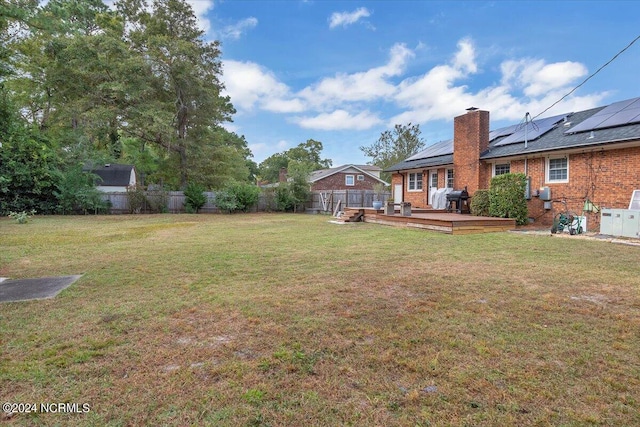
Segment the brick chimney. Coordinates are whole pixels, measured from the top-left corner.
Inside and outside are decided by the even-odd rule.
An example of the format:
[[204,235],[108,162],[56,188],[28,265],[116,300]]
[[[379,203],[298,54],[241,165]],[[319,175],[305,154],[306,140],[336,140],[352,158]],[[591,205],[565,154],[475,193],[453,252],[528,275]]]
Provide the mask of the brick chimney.
[[278,181],[282,183],[287,182],[287,178],[288,172],[287,168],[282,167],[279,172],[279,177]]
[[488,181],[487,173],[490,173],[489,168],[480,164],[480,154],[488,148],[489,144],[489,112],[476,109],[477,108],[469,108],[467,113],[454,118],[454,152],[453,156],[454,168],[454,188],[459,191],[465,187],[471,196],[478,189],[485,187],[484,183]]

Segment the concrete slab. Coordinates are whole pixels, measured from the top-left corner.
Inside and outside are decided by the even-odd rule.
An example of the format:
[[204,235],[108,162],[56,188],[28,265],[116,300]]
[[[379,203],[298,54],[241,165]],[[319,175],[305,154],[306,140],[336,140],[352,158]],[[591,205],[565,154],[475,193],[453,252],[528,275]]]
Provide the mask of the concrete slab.
[[40,299],[54,298],[60,292],[69,286],[81,277],[81,275],[73,275],[71,276],[49,277],[40,278],[18,279],[0,281],[0,302],[13,302]]

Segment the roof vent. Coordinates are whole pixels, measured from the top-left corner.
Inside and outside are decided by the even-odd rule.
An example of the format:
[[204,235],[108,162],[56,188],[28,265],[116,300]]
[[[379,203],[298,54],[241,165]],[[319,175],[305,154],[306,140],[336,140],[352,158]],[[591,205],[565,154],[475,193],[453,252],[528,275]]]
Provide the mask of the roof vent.
[[595,137],[594,132],[593,130],[592,130],[589,135],[587,139],[593,139]]
[[565,121],[564,123],[564,127],[569,127],[571,126],[571,122],[569,121]]

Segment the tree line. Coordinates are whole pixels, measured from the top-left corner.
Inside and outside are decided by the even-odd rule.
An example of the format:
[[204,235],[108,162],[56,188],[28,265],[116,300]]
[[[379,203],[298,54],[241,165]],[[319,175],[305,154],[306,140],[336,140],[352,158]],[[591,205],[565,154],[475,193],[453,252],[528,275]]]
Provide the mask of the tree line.
[[[161,184],[165,190],[185,189],[191,183],[210,190],[226,190],[239,183],[277,182],[280,169],[285,168],[294,182],[290,195],[293,205],[303,199],[306,175],[311,171],[331,167],[332,161],[321,156],[322,142],[311,139],[281,153],[276,153],[257,165],[244,137],[223,128],[236,114],[231,99],[223,94],[221,54],[219,41],[206,41],[191,6],[183,0],[116,0],[110,8],[101,0],[51,0],[44,4],[37,0],[12,0],[0,3],[0,213],[35,209],[40,213],[61,213],[96,210],[101,201],[94,188],[95,178],[83,172],[87,165],[125,163],[134,165],[143,184]],[[422,147],[419,127],[408,125],[384,132],[374,145],[360,148],[375,164],[385,167]]]
[[[235,110],[228,96],[222,96],[220,46],[218,41],[205,42],[191,6],[183,0],[158,0],[148,3],[143,0],[117,0],[110,9],[101,0],[52,0],[42,6],[37,0],[14,0],[0,6],[0,176],[1,210],[34,208],[42,212],[51,212],[59,201],[55,196],[65,180],[83,187],[86,183],[74,176],[86,164],[123,163],[134,164],[144,183],[160,183],[169,189],[184,188],[190,181],[211,189],[223,188],[233,182],[246,182],[253,180],[257,167],[244,137],[224,129],[223,124],[231,121]],[[14,200],[16,195],[21,195],[21,201]]]

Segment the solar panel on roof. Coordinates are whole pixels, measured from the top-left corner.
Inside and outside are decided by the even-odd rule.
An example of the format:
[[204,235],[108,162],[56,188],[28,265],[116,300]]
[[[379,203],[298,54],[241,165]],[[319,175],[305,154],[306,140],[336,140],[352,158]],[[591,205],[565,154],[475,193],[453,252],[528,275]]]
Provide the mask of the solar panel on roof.
[[640,97],[627,100],[616,102],[604,108],[595,114],[565,132],[566,133],[575,133],[610,127],[620,126],[622,125],[640,122]]
[[610,127],[614,126],[619,125],[637,122],[640,115],[640,107],[638,108],[629,108],[619,112],[613,115],[598,125],[598,128]]
[[489,142],[493,141],[499,137],[510,135],[515,131],[518,126],[519,125],[513,125],[501,128],[500,128],[493,131],[490,131],[489,138]]
[[439,156],[453,153],[453,140],[447,140],[435,143],[425,149],[406,159],[406,161],[410,161],[415,160]]
[[529,141],[535,140],[555,127],[556,124],[564,119],[567,116],[564,114],[532,121],[525,124],[517,125],[518,129],[514,133],[495,144],[496,147],[523,142],[526,140]]

